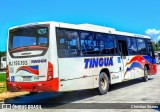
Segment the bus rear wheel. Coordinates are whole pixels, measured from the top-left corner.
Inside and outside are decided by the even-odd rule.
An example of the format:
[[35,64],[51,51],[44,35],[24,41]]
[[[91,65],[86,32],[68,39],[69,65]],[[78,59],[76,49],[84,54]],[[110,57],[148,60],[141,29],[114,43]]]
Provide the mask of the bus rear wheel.
[[149,69],[148,71],[146,66],[144,66],[144,77],[142,77],[142,79],[145,83],[146,82],[148,81]]
[[109,79],[106,73],[105,72],[101,72],[99,78],[99,86],[98,90],[99,88],[99,93],[102,95],[107,93],[109,89]]

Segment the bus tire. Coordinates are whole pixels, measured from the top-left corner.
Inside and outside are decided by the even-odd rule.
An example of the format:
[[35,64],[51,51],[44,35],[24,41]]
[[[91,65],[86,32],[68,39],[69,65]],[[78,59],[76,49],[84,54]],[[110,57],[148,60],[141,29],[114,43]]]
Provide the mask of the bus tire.
[[145,82],[149,81],[148,80],[148,76],[149,74],[146,66],[144,66],[144,77],[142,77],[142,80]]
[[109,79],[106,73],[105,72],[101,72],[99,78],[99,86],[98,90],[99,88],[99,93],[102,95],[107,93],[109,89]]

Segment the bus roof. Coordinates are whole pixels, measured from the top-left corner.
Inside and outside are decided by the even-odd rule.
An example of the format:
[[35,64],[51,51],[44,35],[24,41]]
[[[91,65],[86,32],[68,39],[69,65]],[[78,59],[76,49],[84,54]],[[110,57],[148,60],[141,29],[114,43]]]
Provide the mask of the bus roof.
[[118,31],[116,29],[103,26],[102,26],[91,24],[86,23],[88,24],[73,24],[58,22],[50,21],[48,22],[39,22],[26,24],[18,26],[17,26],[10,28],[10,30],[16,28],[21,27],[25,27],[33,25],[46,24],[53,24],[57,27],[67,28],[72,29],[82,30],[91,31],[105,33],[107,33],[121,35],[134,37],[145,38],[151,39],[149,36],[140,34],[130,33],[126,32]]
[[133,37],[146,38],[151,39],[149,36],[140,34],[131,33],[119,31],[118,32],[117,30],[115,34],[129,36]]

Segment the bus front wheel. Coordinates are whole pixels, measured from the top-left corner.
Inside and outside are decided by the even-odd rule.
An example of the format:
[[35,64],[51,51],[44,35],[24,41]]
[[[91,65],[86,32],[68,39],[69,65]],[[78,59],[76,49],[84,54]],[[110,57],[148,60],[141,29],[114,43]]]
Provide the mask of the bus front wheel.
[[99,93],[102,95],[107,93],[109,89],[109,79],[106,73],[105,72],[101,72],[99,78],[99,86],[98,90],[99,88]]
[[142,78],[143,81],[146,82],[148,81],[148,77],[149,73],[148,72],[150,71],[148,71],[146,66],[144,66],[144,76]]

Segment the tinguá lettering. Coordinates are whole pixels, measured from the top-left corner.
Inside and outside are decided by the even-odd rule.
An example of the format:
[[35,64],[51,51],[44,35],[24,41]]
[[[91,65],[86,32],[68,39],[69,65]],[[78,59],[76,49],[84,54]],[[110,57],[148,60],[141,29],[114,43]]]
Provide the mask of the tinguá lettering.
[[86,68],[90,68],[101,67],[105,66],[103,67],[112,66],[113,66],[113,57],[110,57],[106,58],[90,58],[84,59],[85,67]]

